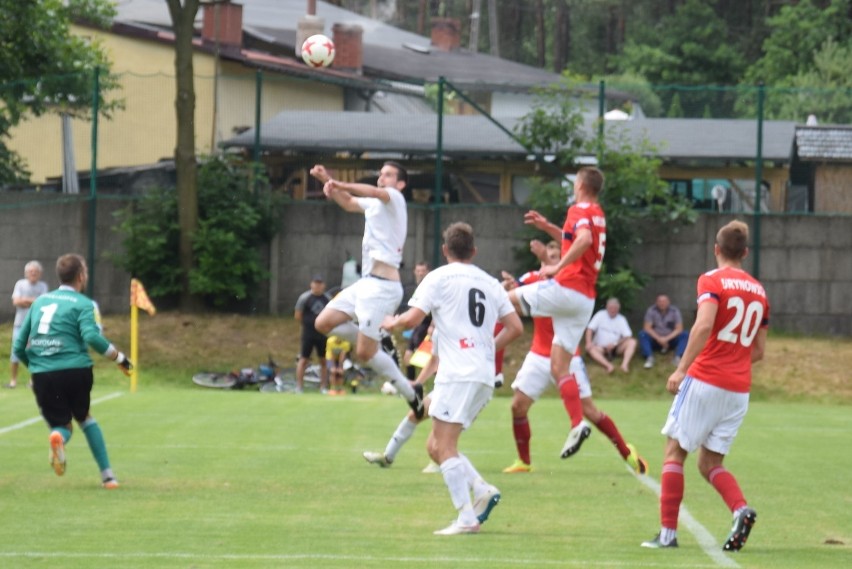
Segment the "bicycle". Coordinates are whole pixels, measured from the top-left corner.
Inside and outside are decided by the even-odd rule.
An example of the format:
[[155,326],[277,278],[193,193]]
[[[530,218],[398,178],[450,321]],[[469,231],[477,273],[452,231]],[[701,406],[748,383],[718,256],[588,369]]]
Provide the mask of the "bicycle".
[[[368,389],[372,388],[378,375],[370,368],[363,367],[347,358],[344,362],[344,386],[352,393],[356,393],[360,389]],[[278,374],[271,382],[267,382],[261,385],[260,392],[276,392],[280,393],[295,392],[297,388],[296,373],[296,367],[280,369]],[[305,389],[320,390],[321,375],[320,377],[321,363],[310,363],[305,370],[303,385]]]
[[240,390],[249,387],[260,387],[274,381],[277,376],[278,366],[271,357],[267,363],[259,365],[257,369],[251,368],[243,368],[226,372],[215,372],[203,371],[192,375],[192,381],[197,385],[207,388]]

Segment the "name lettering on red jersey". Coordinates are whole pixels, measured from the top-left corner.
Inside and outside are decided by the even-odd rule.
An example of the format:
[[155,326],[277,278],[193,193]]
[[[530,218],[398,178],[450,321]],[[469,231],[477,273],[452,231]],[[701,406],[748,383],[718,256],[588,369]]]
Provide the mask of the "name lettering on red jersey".
[[766,294],[764,288],[759,284],[749,280],[732,278],[720,278],[723,289],[728,290],[734,290],[752,293],[765,298]]

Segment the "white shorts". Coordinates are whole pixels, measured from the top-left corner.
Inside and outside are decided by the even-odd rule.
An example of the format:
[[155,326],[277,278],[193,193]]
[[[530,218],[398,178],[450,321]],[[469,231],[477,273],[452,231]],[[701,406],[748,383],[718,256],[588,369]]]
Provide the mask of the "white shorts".
[[326,307],[346,313],[357,322],[360,333],[377,341],[381,340],[380,327],[385,316],[392,314],[397,310],[402,299],[403,288],[400,282],[366,276],[360,279],[337,294]]
[[545,281],[540,281],[517,288],[514,292],[530,307],[530,316],[548,316],[552,318],[554,331],[554,338],[553,343],[558,345],[571,354],[575,352],[593,313],[595,299],[587,297],[575,290],[561,286],[553,278]]
[[749,394],[729,391],[706,383],[690,376],[686,376],[673,402],[666,422],[661,433],[677,441],[684,450],[691,453],[703,446],[709,450],[723,455],[727,455],[748,409]]
[[461,424],[464,429],[468,429],[477,416],[492,398],[494,386],[478,382],[450,382],[436,384],[431,394],[431,401],[429,409],[429,417],[450,423]]
[[[555,383],[551,374],[549,358],[529,351],[515,379],[511,385],[512,390],[519,391],[536,402],[548,386]],[[569,373],[574,374],[577,382],[581,399],[591,397],[592,393],[589,380],[584,363],[581,357],[573,357],[569,369]]]

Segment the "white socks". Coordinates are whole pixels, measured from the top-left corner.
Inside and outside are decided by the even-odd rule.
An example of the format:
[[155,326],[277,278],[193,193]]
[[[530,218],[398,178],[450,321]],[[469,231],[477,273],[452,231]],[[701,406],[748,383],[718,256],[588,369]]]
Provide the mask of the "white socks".
[[416,395],[410,382],[402,373],[399,368],[390,355],[379,349],[373,357],[369,360],[368,365],[381,375],[386,376],[397,389],[402,396],[408,401],[412,401]]
[[415,431],[417,423],[411,423],[406,415],[403,419],[389,441],[384,452],[385,457],[390,461],[393,461],[395,457],[403,446],[411,437]]
[[353,321],[349,320],[332,329],[329,335],[333,335],[348,341],[354,347],[357,342],[357,338],[359,331],[358,327]]
[[475,525],[477,521],[473,511],[468,482],[463,461],[458,457],[453,457],[443,462],[440,466],[445,483],[448,488],[453,505],[459,513],[458,520],[459,524],[467,526]]

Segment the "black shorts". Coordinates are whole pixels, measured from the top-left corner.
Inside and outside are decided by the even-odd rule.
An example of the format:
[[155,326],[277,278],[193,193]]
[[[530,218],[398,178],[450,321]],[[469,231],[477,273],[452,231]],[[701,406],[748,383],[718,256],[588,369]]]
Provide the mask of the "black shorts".
[[324,359],[326,351],[327,337],[317,332],[311,332],[303,331],[302,335],[300,357],[309,359],[314,349],[319,359]]
[[32,374],[33,390],[42,415],[50,427],[56,427],[68,425],[73,418],[81,424],[88,417],[90,406],[90,394],[93,384],[93,373],[92,368],[79,368]]

